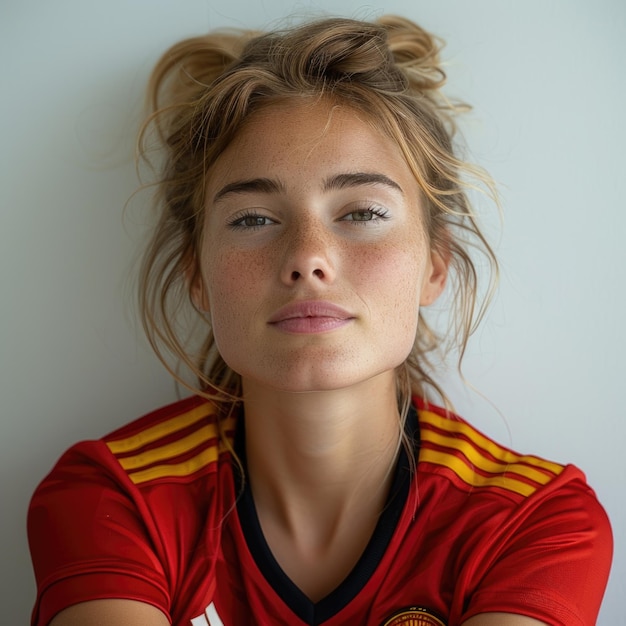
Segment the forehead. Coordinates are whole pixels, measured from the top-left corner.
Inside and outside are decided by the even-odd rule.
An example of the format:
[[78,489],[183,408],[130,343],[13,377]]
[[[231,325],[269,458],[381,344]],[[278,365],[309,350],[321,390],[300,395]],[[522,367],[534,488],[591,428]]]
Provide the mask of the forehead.
[[414,179],[399,147],[378,128],[373,119],[349,106],[325,100],[303,99],[272,104],[252,114],[244,124],[233,140],[215,162],[209,173],[209,187],[228,179],[285,174],[306,175],[306,169],[315,166],[316,174],[325,168],[332,174],[339,168],[348,171],[379,171],[388,175],[400,176],[406,180]]

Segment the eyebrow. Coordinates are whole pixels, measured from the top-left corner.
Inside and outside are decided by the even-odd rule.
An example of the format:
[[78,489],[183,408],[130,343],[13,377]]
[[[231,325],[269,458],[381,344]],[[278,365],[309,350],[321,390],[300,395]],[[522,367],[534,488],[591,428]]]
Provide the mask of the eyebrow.
[[232,194],[257,193],[278,193],[286,191],[284,186],[278,181],[267,178],[258,178],[254,179],[237,181],[227,184],[218,191],[213,198],[214,204],[226,196]]
[[323,187],[324,191],[339,190],[353,187],[373,185],[380,185],[387,186],[403,194],[403,191],[399,184],[384,174],[364,172],[339,174],[331,177],[326,180]]
[[[402,189],[399,184],[384,174],[364,172],[338,174],[330,177],[325,180],[322,188],[324,192],[362,186],[383,185],[403,193]],[[257,193],[280,193],[285,191],[284,185],[279,181],[268,178],[257,178],[253,179],[232,182],[221,188],[213,197],[213,203],[216,203],[228,195],[234,194]]]

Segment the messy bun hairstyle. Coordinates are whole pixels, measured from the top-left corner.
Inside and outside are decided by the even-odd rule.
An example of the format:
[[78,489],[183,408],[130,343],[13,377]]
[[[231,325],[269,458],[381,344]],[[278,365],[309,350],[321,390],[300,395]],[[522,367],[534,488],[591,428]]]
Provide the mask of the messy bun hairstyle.
[[[143,259],[140,276],[140,308],[145,331],[158,356],[178,379],[197,393],[210,396],[228,410],[241,398],[241,378],[227,366],[217,351],[209,321],[192,303],[188,289],[197,269],[195,261],[201,241],[205,211],[205,188],[212,166],[252,114],[279,101],[326,98],[352,108],[398,144],[422,191],[425,226],[431,247],[450,259],[449,297],[450,307],[448,331],[440,337],[420,315],[420,326],[412,352],[398,372],[398,400],[405,414],[412,393],[425,395],[429,387],[447,401],[432,376],[429,356],[438,348],[456,348],[460,363],[469,337],[482,317],[487,298],[478,298],[478,275],[469,249],[481,251],[491,268],[485,293],[490,293],[497,273],[496,259],[478,226],[466,192],[477,187],[494,191],[489,178],[456,156],[452,139],[455,131],[454,115],[461,110],[440,93],[446,77],[439,60],[440,42],[416,24],[401,17],[385,16],[372,23],[341,18],[325,19],[277,32],[225,31],[185,40],[168,49],[155,68],[149,84],[150,115],[141,133],[140,154],[148,160],[148,146],[154,138],[159,143],[163,160],[157,165],[156,197],[159,219]],[[176,364],[185,366],[196,376],[197,386],[182,378]]]

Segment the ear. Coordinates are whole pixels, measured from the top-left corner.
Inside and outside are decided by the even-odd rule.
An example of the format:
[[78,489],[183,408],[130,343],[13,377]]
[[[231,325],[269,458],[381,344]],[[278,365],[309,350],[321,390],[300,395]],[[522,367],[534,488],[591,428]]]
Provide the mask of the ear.
[[427,306],[436,301],[443,291],[446,284],[450,259],[449,253],[442,253],[432,249],[422,284],[420,299],[420,306]]
[[191,300],[195,307],[200,311],[209,312],[210,308],[209,300],[203,280],[202,274],[194,257],[188,264],[185,273],[186,280],[188,287]]

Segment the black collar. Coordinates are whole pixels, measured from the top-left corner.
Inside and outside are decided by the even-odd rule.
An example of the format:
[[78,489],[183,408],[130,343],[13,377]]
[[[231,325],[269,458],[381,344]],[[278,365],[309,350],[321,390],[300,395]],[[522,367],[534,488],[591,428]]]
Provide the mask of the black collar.
[[[312,602],[291,580],[283,571],[275,559],[266,541],[261,528],[249,483],[245,481],[237,505],[239,521],[249,549],[259,569],[267,581],[286,604],[302,621],[312,626],[323,623],[341,610],[360,592],[372,575],[380,562],[390,542],[398,523],[409,493],[412,474],[406,450],[401,446],[388,499],[370,540],[356,565],[344,581],[332,592],[317,603]],[[419,431],[417,414],[415,407],[411,406],[404,430],[414,444],[415,459],[419,448]],[[242,463],[245,472],[247,472],[245,453],[245,428],[243,417],[239,421],[235,438],[235,451]]]

